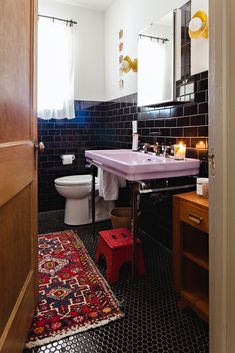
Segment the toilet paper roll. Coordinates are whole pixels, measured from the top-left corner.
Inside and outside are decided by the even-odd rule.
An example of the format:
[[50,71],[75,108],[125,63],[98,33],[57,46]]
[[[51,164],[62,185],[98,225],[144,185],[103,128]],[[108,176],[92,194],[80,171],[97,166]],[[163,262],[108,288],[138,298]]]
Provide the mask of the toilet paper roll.
[[69,155],[61,155],[63,165],[67,165],[72,164],[75,159],[75,155],[71,154]]

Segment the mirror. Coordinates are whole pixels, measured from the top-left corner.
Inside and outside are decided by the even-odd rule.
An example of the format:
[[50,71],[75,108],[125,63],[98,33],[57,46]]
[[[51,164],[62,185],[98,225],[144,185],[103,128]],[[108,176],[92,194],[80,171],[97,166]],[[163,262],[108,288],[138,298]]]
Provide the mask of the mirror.
[[175,73],[174,64],[175,22],[175,11],[171,11],[153,23],[139,33],[138,50],[138,105],[140,106],[159,105],[168,103],[175,101]]

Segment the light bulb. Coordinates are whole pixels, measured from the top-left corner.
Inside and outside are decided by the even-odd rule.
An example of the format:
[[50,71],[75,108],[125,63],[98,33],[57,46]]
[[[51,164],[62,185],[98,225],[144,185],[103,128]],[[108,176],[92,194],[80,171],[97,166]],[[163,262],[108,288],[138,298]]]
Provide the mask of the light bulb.
[[192,32],[196,32],[202,29],[203,25],[203,24],[202,20],[198,17],[196,17],[192,19],[189,24],[189,28]]
[[124,60],[122,62],[122,68],[124,69],[128,69],[129,65],[128,61]]

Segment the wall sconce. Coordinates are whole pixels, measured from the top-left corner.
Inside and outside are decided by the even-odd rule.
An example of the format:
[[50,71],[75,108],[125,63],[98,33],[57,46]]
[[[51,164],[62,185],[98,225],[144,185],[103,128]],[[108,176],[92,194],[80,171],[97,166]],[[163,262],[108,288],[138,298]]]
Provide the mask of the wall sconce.
[[206,39],[208,39],[208,17],[206,12],[202,11],[197,11],[193,16],[189,24],[189,35],[191,39],[197,39],[203,37]]
[[138,70],[138,59],[136,58],[132,61],[130,57],[129,56],[125,56],[123,59],[121,66],[122,66],[122,69],[124,73],[128,73],[132,68],[133,72],[137,72]]

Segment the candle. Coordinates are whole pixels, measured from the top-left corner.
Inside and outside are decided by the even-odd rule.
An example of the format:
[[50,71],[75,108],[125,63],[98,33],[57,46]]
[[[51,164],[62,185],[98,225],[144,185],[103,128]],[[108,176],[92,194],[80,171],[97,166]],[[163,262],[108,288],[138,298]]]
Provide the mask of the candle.
[[203,141],[201,141],[196,144],[196,149],[206,149],[206,143]]
[[177,144],[179,145],[174,145],[174,159],[179,160],[181,160],[185,159],[186,151],[186,146],[181,143]]

